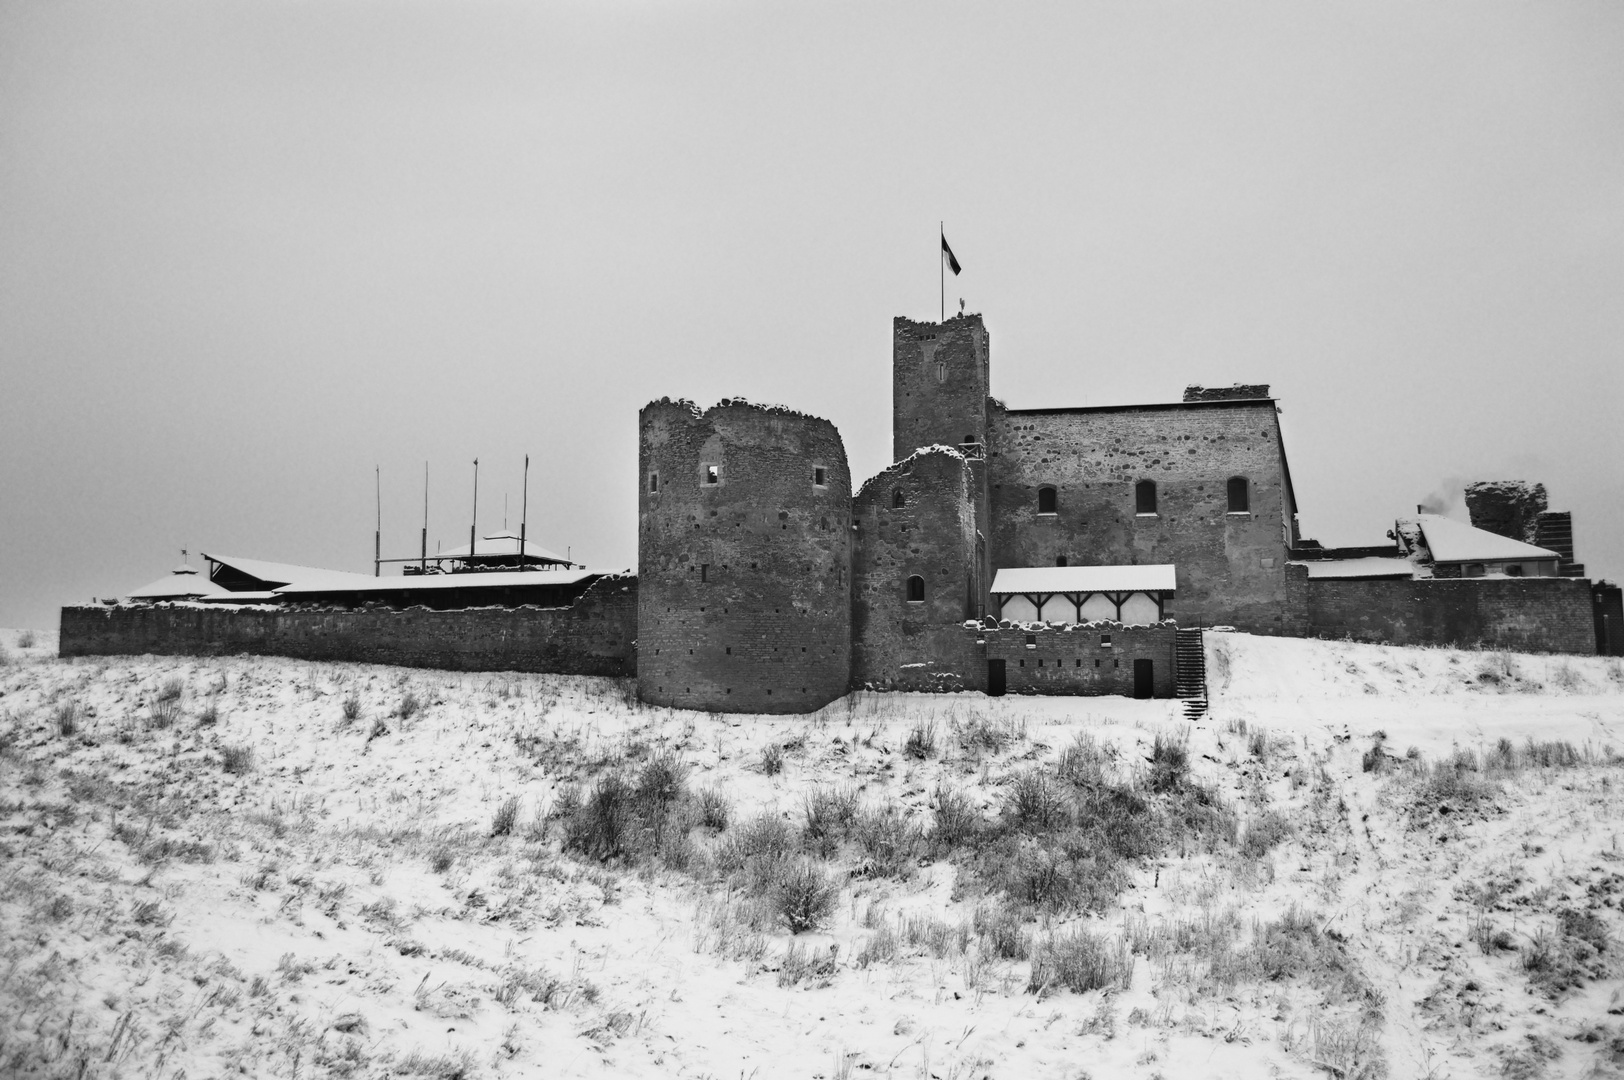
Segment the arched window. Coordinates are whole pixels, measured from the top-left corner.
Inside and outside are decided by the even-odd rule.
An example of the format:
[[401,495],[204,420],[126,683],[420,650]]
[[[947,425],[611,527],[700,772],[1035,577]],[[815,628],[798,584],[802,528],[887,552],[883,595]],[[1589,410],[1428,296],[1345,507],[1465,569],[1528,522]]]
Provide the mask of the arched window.
[[1136,510],[1137,514],[1153,515],[1157,513],[1157,495],[1155,482],[1150,480],[1144,480],[1137,483],[1135,488]]
[[1244,513],[1249,512],[1249,481],[1243,477],[1233,477],[1228,480],[1227,486],[1228,498],[1228,512],[1233,513]]
[[915,575],[907,578],[906,593],[907,602],[923,602],[925,598],[924,593],[924,581],[921,576]]
[[1057,496],[1056,489],[1052,486],[1039,487],[1038,494],[1038,514],[1053,514],[1057,512]]
[[906,505],[906,497],[904,491],[899,488],[894,490],[892,501],[893,508],[900,509]]

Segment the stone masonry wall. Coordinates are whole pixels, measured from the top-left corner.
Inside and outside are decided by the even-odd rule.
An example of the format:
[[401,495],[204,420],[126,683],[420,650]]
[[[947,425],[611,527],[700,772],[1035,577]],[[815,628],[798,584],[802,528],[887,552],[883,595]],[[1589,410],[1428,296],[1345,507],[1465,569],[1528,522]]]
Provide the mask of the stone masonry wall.
[[[688,402],[663,400],[644,407],[640,420],[639,567],[639,693],[649,703],[722,711],[788,713],[812,711],[845,694],[850,680],[851,622],[851,483],[843,442],[830,422],[784,409],[725,400],[704,413]],[[718,468],[717,483],[705,483],[707,467]]]
[[[961,623],[978,615],[975,528],[971,465],[955,448],[935,447],[917,452],[867,481],[853,502],[853,686],[876,689],[938,690],[962,688],[966,676]],[[906,593],[908,578],[917,575],[924,580],[924,600],[910,603]],[[899,492],[905,505],[894,506]]]
[[919,323],[897,316],[893,328],[893,461],[902,461],[918,449],[937,444],[952,446],[986,441],[990,340],[979,314],[952,317],[945,323]]
[[1597,651],[1589,580],[1572,578],[1481,579],[1377,579],[1373,580],[1309,579],[1306,585],[1308,634],[1312,636],[1401,645],[1487,646],[1521,651],[1584,654]]
[[1125,626],[1111,621],[1045,627],[1017,624],[979,631],[966,628],[963,633],[985,640],[978,690],[986,687],[985,659],[1004,659],[1007,692],[1013,694],[1091,695],[1134,696],[1134,659],[1150,659],[1153,664],[1153,697],[1175,697],[1176,625],[1166,622],[1148,626]]
[[[1166,611],[1184,625],[1221,623],[1259,634],[1284,632],[1285,571],[1290,513],[1277,418],[1273,401],[1195,403],[1160,407],[1012,411],[993,402],[989,451],[992,567],[1053,566],[1061,555],[1072,565],[1175,564],[1178,593]],[[1250,481],[1250,511],[1229,514],[1227,481],[1237,475]],[[1148,478],[1157,484],[1157,514],[1136,515],[1135,484]],[[1038,515],[1038,490],[1046,484],[1057,488],[1057,513]]]
[[636,578],[610,576],[596,581],[571,608],[478,608],[440,611],[419,607],[398,610],[374,606],[350,610],[174,604],[63,607],[61,614],[61,656],[165,654],[203,656],[246,654],[476,671],[517,671],[625,677],[636,673]]

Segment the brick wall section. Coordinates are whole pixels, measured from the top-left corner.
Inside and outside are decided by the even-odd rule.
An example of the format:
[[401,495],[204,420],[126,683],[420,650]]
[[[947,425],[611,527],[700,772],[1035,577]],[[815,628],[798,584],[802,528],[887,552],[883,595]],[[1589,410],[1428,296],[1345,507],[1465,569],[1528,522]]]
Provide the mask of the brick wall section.
[[[853,501],[853,565],[852,686],[876,689],[936,690],[964,688],[966,674],[962,622],[979,614],[972,471],[970,463],[954,448],[936,447],[917,452],[866,482]],[[908,602],[905,583],[915,574],[925,581],[923,602]],[[904,507],[894,507],[897,492],[904,496]]]
[[[846,693],[850,679],[851,621],[851,481],[842,440],[830,422],[785,409],[725,400],[704,413],[688,402],[663,400],[644,407],[640,419],[639,572],[639,690],[643,700],[657,704],[725,711],[784,713],[811,711]],[[703,483],[706,464],[719,466],[719,484]],[[814,484],[814,468],[825,469],[824,485]],[[658,491],[650,491],[653,474],[659,474]]]
[[898,316],[893,323],[893,461],[901,461],[920,448],[938,444],[955,446],[971,440],[984,443],[987,437],[987,417],[990,339],[980,315],[957,316],[944,323],[918,323]]
[[482,608],[442,611],[419,607],[397,610],[379,606],[349,610],[191,605],[78,606],[61,609],[61,656],[168,654],[202,656],[249,654],[326,661],[361,662],[472,671],[517,671],[625,677],[636,673],[637,579],[620,576],[600,579],[570,608]]
[[1319,579],[1306,581],[1308,634],[1313,636],[1402,645],[1485,646],[1532,652],[1591,654],[1597,651],[1589,580],[1556,578],[1492,579],[1353,580]]
[[[993,567],[1052,566],[1064,555],[1071,565],[1175,564],[1178,594],[1165,611],[1184,625],[1224,623],[1255,633],[1280,634],[1284,631],[1285,571],[1290,513],[1275,403],[1269,400],[1197,403],[1157,407],[1013,411],[992,403],[989,475],[992,510],[991,558]],[[1237,475],[1250,480],[1250,513],[1228,514],[1227,481]],[[1154,518],[1136,516],[1135,484],[1147,478],[1157,483],[1158,513]],[[1055,485],[1059,510],[1051,517],[1037,514],[1038,488]]]
[[[986,687],[985,659],[1004,659],[1008,694],[1095,695],[1134,695],[1134,659],[1149,659],[1153,662],[1154,697],[1175,697],[1175,627],[1170,621],[1148,626],[1125,626],[1111,621],[1041,628],[1014,624],[994,630],[963,630],[967,636],[985,640],[978,690]],[[1110,635],[1111,644],[1102,646],[1102,635]],[[1036,641],[1034,647],[1026,645],[1028,635]]]

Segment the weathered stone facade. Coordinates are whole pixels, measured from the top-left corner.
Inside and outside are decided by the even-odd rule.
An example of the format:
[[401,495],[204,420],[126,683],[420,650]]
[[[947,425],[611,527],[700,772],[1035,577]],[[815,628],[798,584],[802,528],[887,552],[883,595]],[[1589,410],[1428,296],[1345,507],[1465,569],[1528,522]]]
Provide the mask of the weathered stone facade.
[[851,482],[843,442],[830,422],[784,409],[725,400],[703,413],[689,402],[664,400],[645,406],[640,419],[639,566],[639,689],[643,700],[658,704],[713,710],[782,713],[811,711],[846,693],[851,679]]
[[[979,578],[973,492],[974,477],[969,462],[956,449],[939,446],[918,451],[867,481],[853,501],[853,685],[879,689],[956,689],[964,684],[966,659],[960,623],[981,616],[985,590]],[[918,578],[918,599],[909,598],[910,580]]]
[[[1147,697],[1168,698],[1176,694],[1176,627],[1172,622],[1130,626],[1110,621],[1053,626],[1023,626],[1016,624],[978,631],[965,630],[984,642],[979,650],[986,660],[1003,662],[1006,693],[1019,694],[1135,696],[1136,663],[1149,666],[1150,685]],[[985,676],[976,688],[985,689]]]
[[[1174,564],[1177,569],[1177,597],[1164,613],[1190,625],[1224,623],[1256,633],[1283,633],[1284,567],[1293,535],[1295,513],[1274,402],[1267,398],[1088,409],[1010,410],[993,403],[988,448],[992,567],[1053,566],[1063,557],[1069,565]],[[1246,483],[1245,510],[1230,510],[1229,483],[1236,478]],[[1141,513],[1137,485],[1147,481],[1155,484],[1155,509]],[[1039,493],[1045,486],[1054,490],[1054,512],[1040,514]]]
[[443,611],[417,607],[397,610],[382,606],[341,609],[176,604],[64,607],[61,614],[60,653],[63,657],[142,654],[206,656],[248,654],[322,661],[362,662],[476,671],[516,671],[627,677],[636,673],[637,580],[622,576],[600,578],[570,608],[490,607]]

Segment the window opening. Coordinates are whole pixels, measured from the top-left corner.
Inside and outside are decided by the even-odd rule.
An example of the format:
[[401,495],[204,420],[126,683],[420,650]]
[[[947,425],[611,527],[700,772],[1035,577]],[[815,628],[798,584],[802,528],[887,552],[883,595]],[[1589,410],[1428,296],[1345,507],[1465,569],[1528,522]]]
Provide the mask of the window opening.
[[649,479],[649,493],[657,493],[659,489],[659,478],[658,473],[651,473]]
[[1136,506],[1136,514],[1157,514],[1157,494],[1155,481],[1145,480],[1137,483],[1135,488]]
[[813,469],[813,483],[817,486],[824,486],[826,483],[826,470],[820,466]]
[[708,582],[708,574],[709,564],[703,564],[700,566],[701,578],[702,582]]
[[893,508],[903,508],[906,503],[906,497],[904,492],[901,488],[894,490],[892,502]]
[[921,576],[915,575],[907,578],[906,595],[908,602],[924,602],[924,581]]
[[1066,556],[1062,555],[1056,558],[1056,567],[1065,567],[1069,564]]
[[1244,513],[1249,512],[1249,481],[1243,477],[1233,477],[1228,480],[1228,513]]
[[704,483],[708,485],[715,485],[719,483],[719,466],[708,464],[704,466]]
[[1051,486],[1040,487],[1038,494],[1038,514],[1053,514],[1057,512],[1057,500],[1056,489]]

